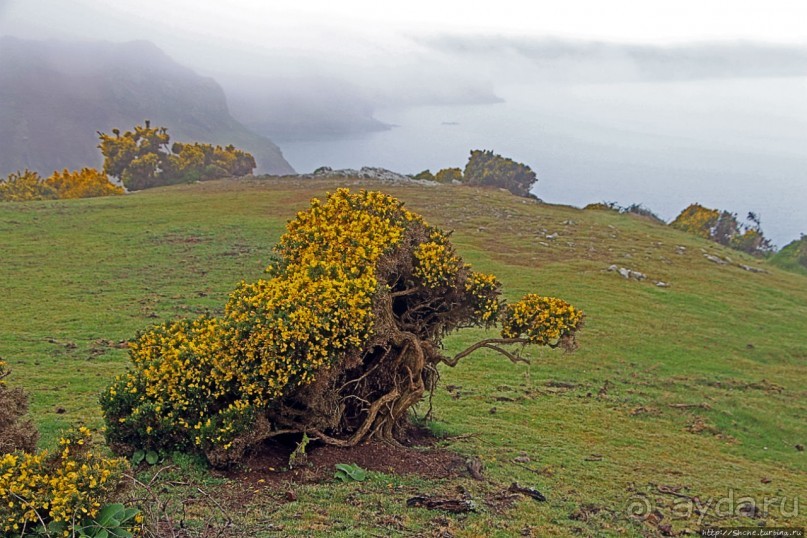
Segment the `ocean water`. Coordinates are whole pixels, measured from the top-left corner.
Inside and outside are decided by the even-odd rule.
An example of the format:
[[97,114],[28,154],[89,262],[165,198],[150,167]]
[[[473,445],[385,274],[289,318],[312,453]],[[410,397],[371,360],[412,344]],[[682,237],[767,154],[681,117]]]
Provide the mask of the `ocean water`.
[[639,202],[669,221],[691,202],[736,212],[742,220],[750,210],[761,216],[764,233],[780,247],[807,232],[807,77],[595,84],[535,84],[497,88],[504,102],[494,104],[415,107],[379,110],[376,117],[394,128],[351,138],[280,144],[286,158],[302,174],[323,165],[338,168],[378,166],[406,174],[455,166],[464,168],[470,149],[489,149],[531,166],[540,179],[532,191],[545,201],[579,206],[598,201],[614,201],[624,205]]

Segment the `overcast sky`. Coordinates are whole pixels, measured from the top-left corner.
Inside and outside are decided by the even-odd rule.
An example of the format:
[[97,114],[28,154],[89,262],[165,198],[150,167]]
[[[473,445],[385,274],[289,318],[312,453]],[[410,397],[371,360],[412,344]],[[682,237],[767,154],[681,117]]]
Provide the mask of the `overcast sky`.
[[88,38],[130,38],[134,35],[180,34],[192,38],[214,38],[235,42],[303,47],[346,47],[346,34],[372,40],[390,32],[411,33],[488,33],[654,43],[741,39],[785,43],[807,44],[807,3],[803,0],[563,0],[525,2],[521,0],[410,0],[406,2],[382,2],[375,0],[289,0],[285,1],[241,0],[234,1],[166,0],[108,1],[98,0],[0,0],[0,32],[14,34],[25,33],[83,34]]
[[406,2],[383,2],[375,0],[288,0],[284,1],[244,0],[227,1],[173,0],[108,1],[104,0],[0,0],[0,34],[34,38],[77,38],[122,41],[137,39],[150,39],[177,60],[214,77],[225,73],[255,73],[254,66],[261,65],[273,76],[302,76],[314,72],[322,76],[341,76],[345,67],[358,74],[391,66],[406,69],[408,63],[424,64],[422,55],[432,55],[425,39],[448,35],[531,39],[557,38],[628,43],[669,44],[741,40],[807,46],[807,0],[558,0],[529,2],[522,0],[410,0]]

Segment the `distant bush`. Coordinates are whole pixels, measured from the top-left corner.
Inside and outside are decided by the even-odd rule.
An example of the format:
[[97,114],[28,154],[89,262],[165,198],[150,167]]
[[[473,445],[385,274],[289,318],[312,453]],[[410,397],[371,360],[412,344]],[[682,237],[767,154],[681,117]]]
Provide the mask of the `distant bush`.
[[57,194],[54,188],[46,183],[42,177],[35,172],[28,170],[10,174],[5,181],[0,181],[0,201],[24,201],[54,199],[58,198]]
[[[351,446],[373,437],[394,444],[406,431],[411,408],[436,387],[439,363],[451,366],[475,350],[484,348],[502,353],[513,361],[523,361],[517,351],[527,343],[573,349],[575,333],[582,325],[583,313],[564,301],[530,295],[509,307],[503,302],[496,276],[474,272],[460,257],[444,232],[431,226],[397,200],[382,193],[340,189],[323,201],[315,200],[292,220],[276,246],[277,260],[268,268],[268,279],[241,284],[230,296],[222,317],[172,321],[142,332],[130,347],[132,369],[115,380],[101,398],[110,445],[121,451],[179,449],[203,453],[214,466],[237,462],[248,447],[268,437],[295,432],[339,446]],[[453,358],[442,354],[442,337],[462,327],[489,327],[501,320],[502,337],[483,340]]]
[[428,169],[423,171],[422,171],[412,176],[413,179],[420,180],[435,181],[435,176]]
[[55,172],[44,181],[54,189],[60,199],[97,197],[124,194],[123,188],[110,182],[106,174],[92,168],[84,168],[78,171],[69,171],[65,169],[61,172]]
[[681,212],[671,224],[671,226],[678,229],[703,238],[713,240],[714,236],[720,216],[720,212],[718,210],[706,208],[698,204],[691,204]]
[[434,177],[435,181],[442,183],[447,183],[449,184],[455,181],[462,182],[463,180],[463,174],[461,168],[445,168],[437,172]]
[[16,451],[34,452],[39,435],[38,432],[31,421],[22,418],[28,410],[28,397],[21,388],[9,388],[4,380],[9,374],[5,362],[0,358],[0,455]]
[[654,212],[641,204],[634,203],[628,206],[621,206],[615,202],[597,202],[588,204],[582,209],[587,210],[613,211],[623,214],[630,214],[640,216],[659,223],[665,224],[667,223]]
[[698,204],[692,204],[681,212],[671,224],[673,227],[753,255],[768,255],[772,253],[774,248],[770,241],[763,234],[759,217],[753,213],[749,213],[746,219],[746,223],[741,224],[737,219],[737,215],[730,212],[707,208]]
[[666,224],[666,222],[654,212],[641,204],[634,203],[626,207],[620,209],[621,213],[631,214],[646,218],[661,224]]
[[152,187],[231,176],[239,176],[251,174],[256,165],[253,155],[229,145],[225,147],[198,143],[176,143],[169,147],[170,137],[165,127],[151,127],[147,120],[144,126],[135,126],[134,130],[122,133],[117,129],[113,129],[112,134],[99,133],[100,143],[99,147],[104,157],[104,172],[119,179],[130,190],[139,190]]
[[94,197],[123,194],[124,190],[119,186],[112,184],[106,175],[99,171],[91,168],[86,168],[71,172],[66,169],[61,172],[55,172],[47,178],[43,178],[36,173],[28,170],[10,174],[5,181],[0,181],[0,201],[20,201]]
[[807,274],[807,235],[802,235],[799,239],[791,242],[771,257],[770,262],[777,266],[790,271]]
[[588,210],[613,211],[620,212],[620,207],[614,202],[595,202],[586,205],[583,209]]
[[472,150],[463,174],[465,183],[471,185],[489,186],[503,188],[519,196],[530,196],[530,189],[537,180],[535,173],[527,166],[496,154],[487,150]]

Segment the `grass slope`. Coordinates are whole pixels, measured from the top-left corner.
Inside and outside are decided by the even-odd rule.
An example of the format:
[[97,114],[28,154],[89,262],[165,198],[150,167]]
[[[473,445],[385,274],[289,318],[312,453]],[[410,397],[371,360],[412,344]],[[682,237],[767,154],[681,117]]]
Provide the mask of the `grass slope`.
[[[499,276],[512,300],[529,291],[562,297],[587,311],[587,324],[577,353],[538,351],[531,366],[514,365],[496,355],[474,354],[454,369],[445,369],[434,402],[436,419],[431,428],[445,436],[445,447],[483,460],[489,482],[461,479],[438,481],[373,473],[368,483],[298,486],[292,503],[279,491],[254,489],[234,513],[235,527],[248,535],[368,536],[446,533],[457,536],[567,535],[640,536],[696,529],[705,524],[807,525],[807,517],[793,506],[807,483],[807,454],[795,446],[807,444],[807,287],[804,277],[637,217],[534,203],[502,192],[450,186],[428,187],[349,182],[349,186],[379,188],[399,197],[434,224],[454,231],[453,240],[468,263]],[[124,197],[0,205],[0,312],[0,353],[13,369],[12,381],[31,391],[33,415],[43,432],[42,445],[52,446],[59,429],[80,423],[101,427],[97,395],[126,366],[127,356],[118,343],[157,321],[219,311],[238,280],[259,278],[285,222],[310,199],[338,186],[333,182],[253,179],[157,189]],[[459,485],[479,502],[480,512],[460,517],[405,506],[405,499],[418,493],[455,493]],[[538,488],[549,501],[518,500],[512,505],[495,501],[512,481]],[[769,499],[768,514],[752,518],[737,514],[741,497],[752,497],[760,511]],[[448,339],[449,351],[459,350],[483,334],[467,330]],[[646,273],[648,281],[626,280],[607,269],[611,263]],[[659,509],[661,523],[629,517],[635,507]],[[705,258],[706,253],[733,260],[721,266]],[[764,274],[744,271],[738,263],[765,268]],[[681,494],[702,503],[699,516]]]

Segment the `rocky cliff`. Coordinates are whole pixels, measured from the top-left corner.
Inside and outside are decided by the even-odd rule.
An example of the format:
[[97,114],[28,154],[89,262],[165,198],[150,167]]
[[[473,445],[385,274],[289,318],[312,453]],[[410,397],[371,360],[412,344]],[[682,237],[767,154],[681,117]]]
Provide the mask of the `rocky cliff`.
[[174,61],[153,44],[143,41],[122,43],[86,42],[32,41],[0,36],[0,177],[25,167],[47,175],[57,169],[100,165],[102,158],[97,146],[97,131],[108,132],[115,127],[125,130],[148,119],[155,125],[166,126],[174,141],[197,141],[218,144],[233,144],[252,153],[258,162],[257,173],[282,174],[294,173],[292,168],[272,141],[250,131],[230,115],[224,92],[216,81],[199,75]]

